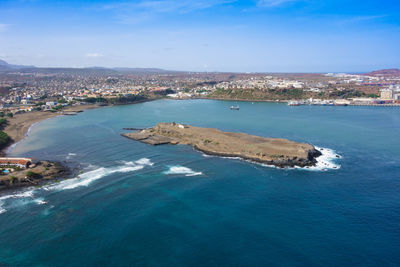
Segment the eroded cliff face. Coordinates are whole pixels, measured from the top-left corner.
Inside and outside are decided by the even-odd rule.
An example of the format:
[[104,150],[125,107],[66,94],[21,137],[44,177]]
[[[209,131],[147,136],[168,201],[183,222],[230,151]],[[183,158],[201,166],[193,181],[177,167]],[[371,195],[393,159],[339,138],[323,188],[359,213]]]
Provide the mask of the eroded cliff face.
[[194,148],[207,154],[214,155],[232,157],[236,157],[261,163],[273,165],[280,167],[292,167],[297,166],[302,167],[315,165],[316,158],[322,154],[313,146],[309,144],[294,142],[286,139],[272,138],[266,138],[242,133],[224,132],[214,128],[204,128],[174,123],[160,123],[152,128],[130,133],[121,134],[125,137],[153,145],[170,144],[181,144],[192,145]]
[[43,182],[62,178],[66,178],[70,173],[69,169],[58,162],[41,161],[36,163],[33,167],[12,172],[7,175],[0,176],[0,189],[9,189],[17,187],[29,186],[33,186],[38,185]]

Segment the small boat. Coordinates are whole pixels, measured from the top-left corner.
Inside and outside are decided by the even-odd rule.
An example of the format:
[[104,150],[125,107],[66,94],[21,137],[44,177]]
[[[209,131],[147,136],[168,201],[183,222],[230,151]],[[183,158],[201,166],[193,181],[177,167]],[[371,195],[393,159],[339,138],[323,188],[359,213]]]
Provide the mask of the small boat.
[[291,101],[287,103],[289,104],[287,105],[292,106],[298,106],[301,104],[297,101]]
[[239,110],[239,108],[240,110],[239,105],[235,106],[231,106],[230,109],[233,110]]

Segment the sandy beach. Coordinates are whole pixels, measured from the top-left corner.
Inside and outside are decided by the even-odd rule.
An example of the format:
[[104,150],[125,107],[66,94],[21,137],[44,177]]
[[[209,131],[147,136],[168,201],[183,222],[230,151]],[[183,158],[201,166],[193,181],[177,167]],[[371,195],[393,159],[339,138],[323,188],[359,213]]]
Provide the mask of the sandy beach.
[[[63,111],[59,112],[49,112],[37,111],[24,113],[15,115],[11,118],[7,118],[8,122],[6,126],[3,130],[5,132],[9,135],[12,140],[8,147],[17,142],[18,142],[24,138],[26,134],[29,129],[33,124],[46,119],[62,115],[66,112],[75,112],[90,109],[102,107],[98,105],[80,105],[76,106],[66,107]],[[8,148],[4,148],[1,154],[4,154],[7,149]]]

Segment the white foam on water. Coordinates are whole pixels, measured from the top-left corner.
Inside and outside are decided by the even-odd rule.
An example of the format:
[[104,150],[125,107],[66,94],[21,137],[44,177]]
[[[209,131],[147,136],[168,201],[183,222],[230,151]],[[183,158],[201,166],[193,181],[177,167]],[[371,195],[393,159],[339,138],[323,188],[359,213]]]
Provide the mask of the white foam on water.
[[316,147],[315,148],[322,153],[322,155],[316,158],[317,162],[315,166],[300,168],[302,169],[316,171],[324,171],[336,169],[340,169],[340,165],[335,163],[335,160],[341,158],[341,156],[337,154],[334,150],[326,148]]
[[140,159],[134,162],[137,164],[152,166],[154,164],[150,161],[151,160],[147,158],[144,158]]
[[1,196],[0,199],[0,214],[1,214],[7,211],[5,207],[4,209],[4,200],[10,199],[27,198],[32,198],[33,196],[34,189],[28,189],[28,190],[21,192],[9,195]]
[[35,203],[39,205],[47,204],[48,202],[43,199],[45,198],[38,198],[33,200],[34,202]]
[[340,165],[335,163],[335,160],[342,158],[342,157],[333,150],[332,149],[317,147],[315,146],[316,149],[320,151],[322,155],[316,158],[317,162],[315,166],[301,167],[295,166],[297,167],[289,167],[281,168],[274,165],[264,164],[266,163],[261,163],[249,160],[243,159],[239,157],[231,157],[208,155],[203,153],[204,158],[205,157],[217,157],[229,159],[233,159],[240,160],[248,162],[266,167],[272,168],[283,169],[299,169],[313,171],[323,171],[340,169]]
[[24,198],[33,197],[34,188],[29,190],[18,193],[9,195],[7,195],[0,197],[0,200],[5,200],[11,198]]
[[98,168],[84,173],[75,178],[64,180],[57,184],[54,184],[44,187],[45,190],[64,190],[73,189],[78,187],[87,186],[93,182],[104,177],[114,173],[124,173],[136,171],[142,169],[147,165],[152,165],[149,159],[144,158],[134,162],[125,162],[124,165],[120,166],[107,168],[103,167]]
[[66,159],[70,159],[72,157],[78,155],[75,153],[68,153],[68,156],[67,154]]
[[165,171],[164,174],[173,175],[177,175],[194,176],[201,175],[204,173],[200,172],[196,172],[187,167],[181,166],[177,165],[179,166],[171,166],[168,171]]

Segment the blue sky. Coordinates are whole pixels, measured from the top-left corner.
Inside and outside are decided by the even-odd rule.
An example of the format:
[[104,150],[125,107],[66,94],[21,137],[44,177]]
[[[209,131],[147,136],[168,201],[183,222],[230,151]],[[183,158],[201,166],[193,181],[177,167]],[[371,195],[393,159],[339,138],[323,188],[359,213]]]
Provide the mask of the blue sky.
[[196,0],[91,1],[0,0],[0,58],[14,64],[24,64],[55,67],[72,67],[101,66],[108,67],[154,67],[177,70],[256,72],[360,72],[383,68],[400,68],[400,5],[399,1],[343,0]]

